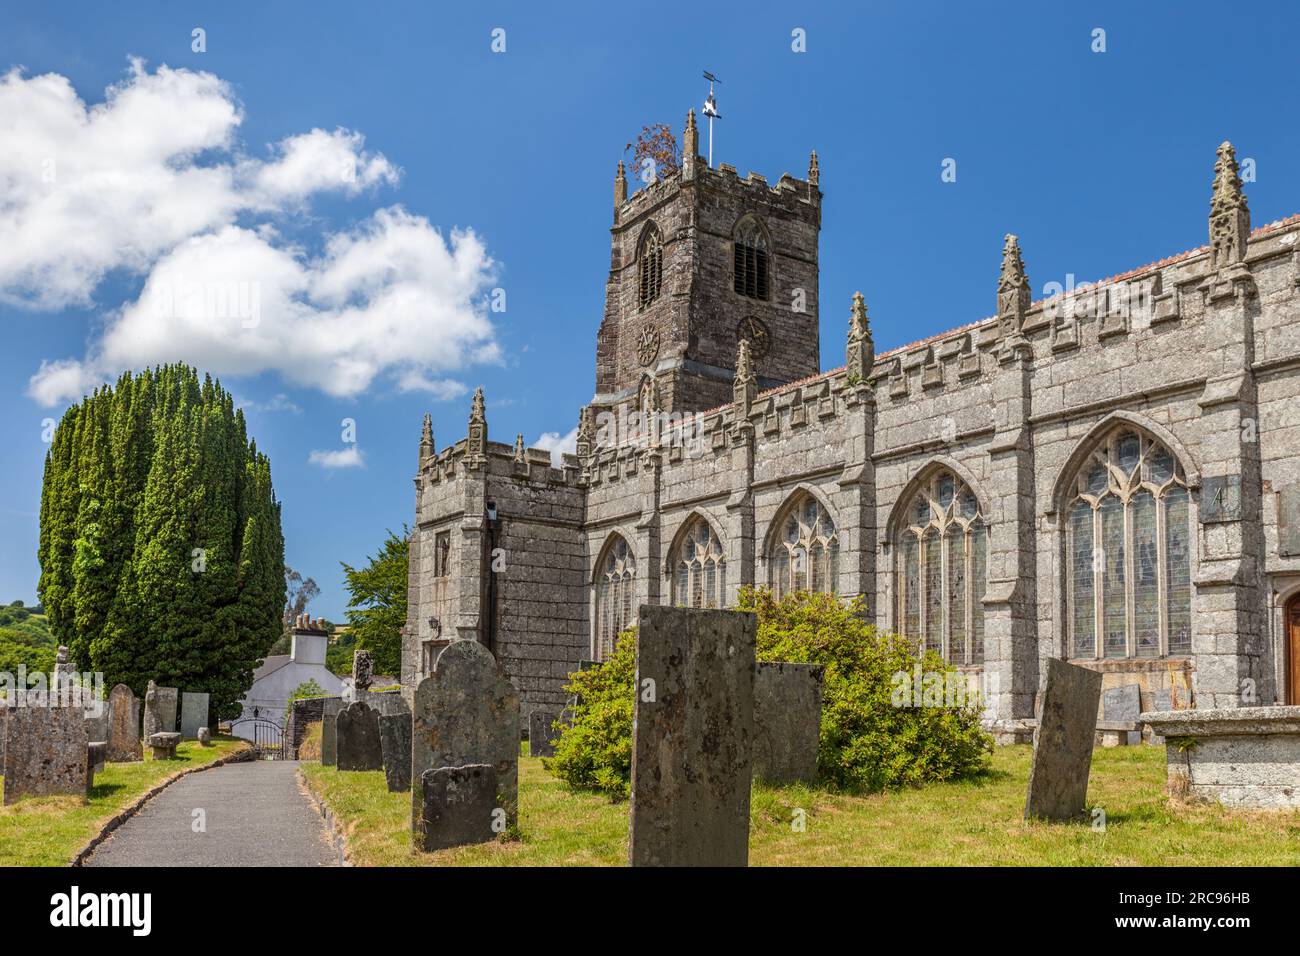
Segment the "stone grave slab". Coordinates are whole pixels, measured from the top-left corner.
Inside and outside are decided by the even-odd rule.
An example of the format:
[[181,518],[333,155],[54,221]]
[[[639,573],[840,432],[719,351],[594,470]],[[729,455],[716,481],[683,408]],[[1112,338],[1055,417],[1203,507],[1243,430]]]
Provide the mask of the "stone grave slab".
[[490,651],[477,641],[459,640],[451,642],[438,656],[431,674],[421,681],[415,692],[412,725],[412,834],[415,847],[426,844],[422,834],[424,803],[422,784],[424,771],[486,763],[495,769],[499,807],[505,810],[507,824],[513,824],[517,818],[518,769],[520,709],[518,692],[500,668]]
[[143,755],[135,696],[129,687],[124,684],[117,684],[109,694],[109,722],[106,759],[110,762],[131,762],[143,760]]
[[336,720],[336,766],[339,771],[370,771],[383,769],[378,712],[365,703],[353,702],[339,711]]
[[755,665],[753,710],[754,714],[753,771],[756,778],[775,784],[816,781],[824,667],[814,664],[775,662],[763,662]]
[[89,785],[88,763],[90,759],[83,712],[79,707],[22,706],[10,708],[5,725],[6,738],[3,768],[3,802],[6,806],[26,796],[71,795],[85,796]]
[[183,739],[190,740],[197,739],[197,733],[199,726],[209,726],[209,694],[200,692],[186,692],[181,695],[181,732]]
[[337,716],[344,704],[341,698],[325,698],[322,707],[322,721],[321,762],[323,766],[332,766],[336,764]]
[[498,783],[494,765],[471,764],[452,767],[443,767],[424,771],[421,778],[423,843],[419,848],[425,852],[494,840],[496,833],[493,828],[494,816],[499,816],[497,799]]
[[380,743],[387,786],[390,792],[408,792],[411,788],[411,759],[412,717],[408,712],[390,715],[380,715],[379,720]]
[[1026,819],[1035,818],[1056,821],[1081,820],[1085,816],[1087,789],[1101,694],[1102,674],[1058,659],[1049,659],[1040,714],[1034,736],[1034,746],[1024,815]]
[[751,612],[640,606],[631,792],[629,860],[632,866],[747,866],[752,756],[756,618]]

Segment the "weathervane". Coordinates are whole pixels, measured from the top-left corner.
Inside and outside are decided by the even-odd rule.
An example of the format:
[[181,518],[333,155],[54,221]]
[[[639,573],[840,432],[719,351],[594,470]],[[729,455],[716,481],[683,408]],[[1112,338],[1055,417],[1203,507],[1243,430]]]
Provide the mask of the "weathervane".
[[705,70],[702,76],[710,82],[709,93],[701,111],[709,118],[709,137],[708,166],[712,169],[713,133],[713,120],[720,117],[717,107],[714,91],[714,84],[721,81],[710,72]]

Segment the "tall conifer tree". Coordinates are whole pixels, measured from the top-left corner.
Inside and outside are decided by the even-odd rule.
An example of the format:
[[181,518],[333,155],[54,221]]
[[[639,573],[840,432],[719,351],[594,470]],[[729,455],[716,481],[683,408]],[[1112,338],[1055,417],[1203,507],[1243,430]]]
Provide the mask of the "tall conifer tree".
[[114,386],[100,389],[64,413],[47,454],[41,504],[40,593],[53,631],[81,669],[102,671],[107,685],[124,682],[141,696],[148,681],[211,694],[212,714],[216,720],[234,716],[257,662],[280,632],[285,593],[280,507],[272,487],[269,460],[248,440],[245,419],[221,384],[187,366],[173,365],[122,376]]

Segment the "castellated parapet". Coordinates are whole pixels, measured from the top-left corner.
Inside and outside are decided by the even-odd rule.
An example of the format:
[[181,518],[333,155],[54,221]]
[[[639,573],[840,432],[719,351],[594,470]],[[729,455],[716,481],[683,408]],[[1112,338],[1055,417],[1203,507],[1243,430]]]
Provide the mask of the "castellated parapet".
[[[1143,708],[1287,703],[1298,693],[1287,619],[1300,582],[1300,216],[1251,230],[1239,181],[1218,169],[1208,245],[1035,301],[1018,278],[1032,270],[1033,237],[1003,245],[994,315],[876,355],[863,297],[847,308],[846,366],[821,373],[796,346],[775,335],[766,358],[742,355],[741,336],[717,322],[680,356],[710,356],[718,386],[700,384],[685,361],[638,380],[608,352],[598,361],[597,400],[582,412],[579,450],[553,469],[548,452],[486,442],[481,463],[461,443],[421,459],[403,685],[414,687],[426,642],[463,636],[491,643],[523,694],[524,710],[562,705],[565,674],[602,653],[601,630],[634,621],[637,604],[695,603],[703,580],[729,605],[743,584],[774,584],[791,570],[781,551],[796,507],[834,524],[837,594],[863,598],[872,622],[906,634],[921,620],[943,621],[929,636],[986,692],[988,722],[1008,740],[1024,736],[1048,661],[1057,656],[1103,671],[1105,687],[1139,684]],[[816,182],[785,180],[776,189],[696,161],[675,178],[650,186],[619,206],[612,283],[616,286],[623,228],[663,211],[666,240],[697,244],[680,296],[666,295],[663,329],[691,329],[691,315],[726,314],[701,276],[730,269],[726,218],[774,210],[787,234],[815,242],[821,204]],[[1075,512],[1098,461],[1121,460],[1130,434],[1143,455],[1168,455],[1183,512],[1162,503],[1150,529],[1138,485],[1101,571],[1079,558]],[[955,578],[955,560],[935,565],[935,584],[909,579],[909,539],[919,520],[915,504],[948,479],[967,490],[979,555]],[[713,577],[679,576],[701,555],[700,522],[716,553]],[[687,174],[720,185],[681,200]],[[602,326],[602,347],[621,316],[619,290]],[[709,245],[698,238],[700,217],[716,216]],[[815,250],[804,262],[815,313]],[[698,197],[755,197],[744,208]],[[495,548],[505,552],[501,572],[488,573]],[[909,587],[935,606],[909,604]],[[1079,596],[1097,601],[1098,625]],[[1125,590],[1124,576],[1155,591]],[[1086,521],[1107,529],[1104,508]]]

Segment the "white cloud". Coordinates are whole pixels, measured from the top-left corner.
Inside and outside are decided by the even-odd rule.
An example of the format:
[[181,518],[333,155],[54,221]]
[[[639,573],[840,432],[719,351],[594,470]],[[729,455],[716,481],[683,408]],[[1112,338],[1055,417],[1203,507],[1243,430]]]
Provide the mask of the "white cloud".
[[562,468],[562,453],[576,453],[576,442],[578,429],[576,425],[573,429],[563,435],[557,432],[546,432],[529,445],[531,447],[551,451],[553,467]]
[[251,399],[235,398],[234,403],[236,408],[267,414],[285,412],[299,415],[302,411],[301,406],[294,402],[285,393],[278,393],[265,401],[258,401]]
[[329,469],[364,467],[364,457],[357,444],[351,444],[348,448],[339,450],[312,450],[309,455],[309,463],[318,466]]
[[241,154],[235,135],[243,115],[228,84],[211,74],[161,66],[151,74],[135,59],[125,79],[93,107],[82,102],[65,76],[25,77],[18,69],[0,77],[0,127],[5,137],[0,166],[0,300],[37,310],[90,305],[103,277],[113,270],[144,277],[138,298],[107,310],[83,357],[46,360],[31,378],[28,394],[46,406],[73,399],[125,369],[182,360],[222,376],[277,372],[287,381],[338,396],[356,396],[382,378],[404,391],[421,390],[448,399],[466,390],[449,372],[469,364],[502,360],[483,300],[495,271],[483,241],[469,228],[442,233],[425,218],[397,206],[377,209],[353,228],[322,235],[306,249],[282,236],[274,221],[327,191],[351,195],[398,182],[400,172],[386,157],[366,152],[360,132],[314,130],[284,138],[263,161]]

